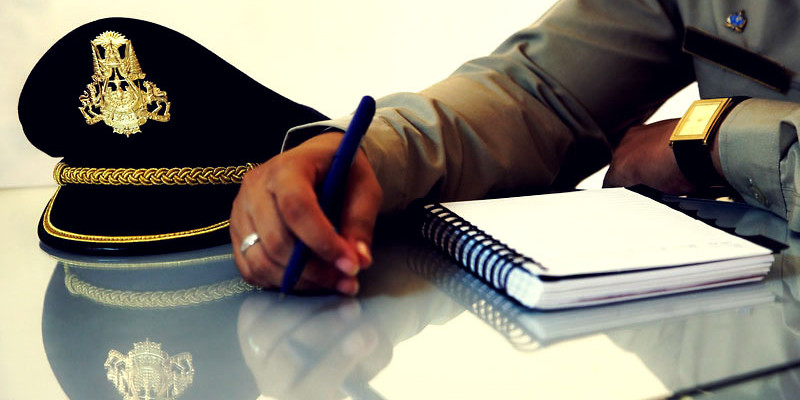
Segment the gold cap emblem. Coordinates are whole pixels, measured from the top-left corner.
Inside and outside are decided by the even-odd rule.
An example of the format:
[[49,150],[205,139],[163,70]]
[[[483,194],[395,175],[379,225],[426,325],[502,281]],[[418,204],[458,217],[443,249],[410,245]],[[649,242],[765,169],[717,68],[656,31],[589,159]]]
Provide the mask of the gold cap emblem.
[[192,384],[194,372],[191,353],[182,353],[172,356],[161,349],[161,343],[150,342],[148,338],[143,342],[133,343],[134,348],[125,355],[116,350],[110,350],[104,365],[107,373],[108,380],[112,382],[125,399],[136,400],[142,399],[163,400],[173,400],[177,398]]
[[87,124],[92,125],[102,120],[117,133],[128,136],[141,131],[139,127],[150,119],[166,123],[170,118],[169,110],[170,106],[166,92],[161,90],[152,82],[144,81],[145,75],[140,66],[130,40],[117,32],[107,31],[97,36],[91,43],[94,72],[91,82],[79,97],[81,105],[79,109],[86,120]]

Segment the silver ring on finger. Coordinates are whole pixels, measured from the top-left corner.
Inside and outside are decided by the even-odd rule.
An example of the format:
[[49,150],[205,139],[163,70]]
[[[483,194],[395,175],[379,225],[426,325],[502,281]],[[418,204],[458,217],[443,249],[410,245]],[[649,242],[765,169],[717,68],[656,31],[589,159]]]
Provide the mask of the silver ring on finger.
[[253,232],[245,237],[242,242],[239,249],[240,253],[244,254],[248,249],[257,243],[260,239],[257,233]]

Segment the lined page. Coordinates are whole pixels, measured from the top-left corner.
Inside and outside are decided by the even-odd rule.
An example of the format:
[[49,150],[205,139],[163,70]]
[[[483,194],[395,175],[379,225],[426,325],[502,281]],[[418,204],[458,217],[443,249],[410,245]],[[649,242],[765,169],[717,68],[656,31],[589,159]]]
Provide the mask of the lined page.
[[771,254],[770,250],[710,226],[653,200],[623,188],[611,188],[552,194],[496,199],[442,203],[450,210],[510,247],[542,264],[548,271],[531,271],[541,275],[559,276],[620,271],[689,264],[734,258]]

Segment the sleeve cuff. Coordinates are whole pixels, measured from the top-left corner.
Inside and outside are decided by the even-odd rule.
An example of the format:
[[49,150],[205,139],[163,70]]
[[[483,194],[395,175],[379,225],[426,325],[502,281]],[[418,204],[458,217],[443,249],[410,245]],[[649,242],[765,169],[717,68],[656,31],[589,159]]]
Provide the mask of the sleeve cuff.
[[[397,134],[393,127],[377,115],[373,120],[368,134],[362,139],[361,147],[365,152],[368,160],[374,171],[383,191],[383,201],[381,211],[386,212],[393,211],[404,208],[408,203],[405,174],[397,172],[405,170],[406,161],[405,142],[402,136]],[[351,116],[346,116],[337,119],[310,123],[291,128],[287,133],[284,139],[281,151],[286,151],[318,135],[331,130],[346,130],[351,120]],[[389,168],[382,168],[382,160],[388,160]]]
[[782,121],[796,109],[796,104],[786,102],[758,99],[751,99],[743,102],[733,109],[722,124],[718,136],[721,166],[726,179],[729,183],[743,198],[747,203],[769,210],[782,217],[787,219],[787,207],[783,194],[780,170],[780,157],[784,153],[779,132]]
[[349,124],[350,118],[341,118],[334,120],[320,121],[302,125],[291,128],[286,134],[280,151],[283,152],[297,146],[302,143],[311,138],[330,130],[338,130],[345,131]]

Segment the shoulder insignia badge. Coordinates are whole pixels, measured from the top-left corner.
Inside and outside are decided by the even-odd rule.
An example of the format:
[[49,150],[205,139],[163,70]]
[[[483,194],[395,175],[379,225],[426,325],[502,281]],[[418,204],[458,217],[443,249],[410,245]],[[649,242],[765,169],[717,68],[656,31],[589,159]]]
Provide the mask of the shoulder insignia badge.
[[141,68],[131,43],[125,36],[113,31],[107,31],[97,36],[91,43],[94,72],[92,80],[79,98],[81,105],[79,109],[90,126],[102,120],[116,133],[123,134],[127,137],[141,131],[139,127],[150,119],[160,122],[167,122],[170,118],[170,103],[165,92],[149,81],[144,81],[145,75]]
[[738,33],[743,32],[747,23],[744,10],[739,11],[731,14],[726,18],[724,26]]
[[133,343],[134,348],[125,354],[113,349],[109,351],[107,359],[104,364],[108,380],[112,382],[125,399],[150,399],[175,400],[192,384],[194,373],[194,368],[192,364],[192,357],[190,353],[182,353],[172,356],[161,349],[161,343],[150,342],[148,338],[143,342]]

